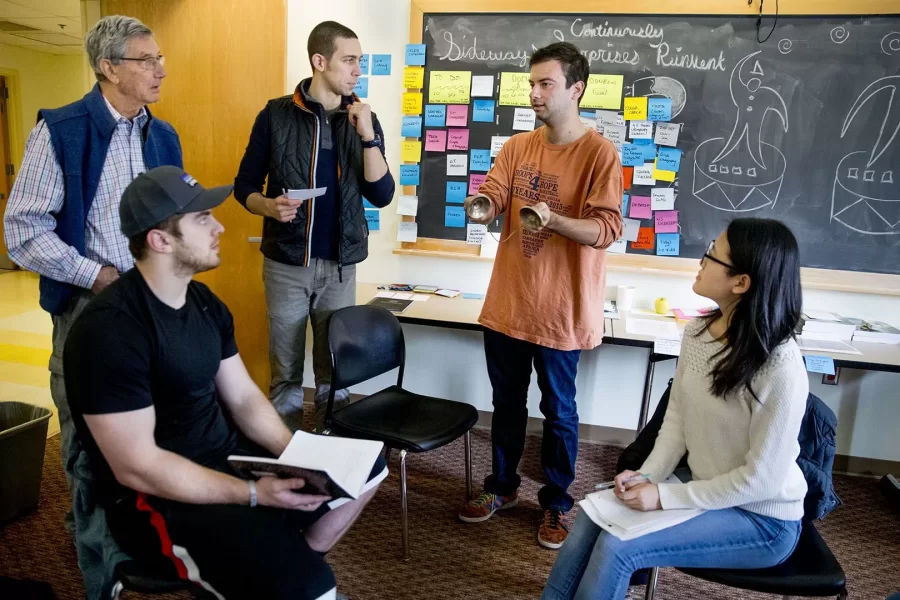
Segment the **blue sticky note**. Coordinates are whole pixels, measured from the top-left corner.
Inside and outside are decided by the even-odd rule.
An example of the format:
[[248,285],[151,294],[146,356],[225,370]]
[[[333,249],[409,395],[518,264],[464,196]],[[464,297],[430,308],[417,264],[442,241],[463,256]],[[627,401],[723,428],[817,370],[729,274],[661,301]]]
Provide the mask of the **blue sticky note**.
[[447,206],[445,209],[445,227],[453,227],[460,228],[465,227],[465,213],[462,206]]
[[487,122],[494,123],[495,100],[477,99],[473,101],[472,122]]
[[659,256],[679,256],[680,234],[674,233],[662,233],[660,234],[656,234],[656,254]]
[[420,185],[420,165],[416,164],[414,165],[400,165],[400,185]]
[[462,293],[462,297],[465,299],[484,299],[485,295],[484,294],[476,293]]
[[425,106],[425,116],[424,125],[427,127],[445,127],[446,109],[446,105],[435,105],[429,104]]
[[486,149],[473,149],[470,153],[470,160],[469,167],[470,171],[488,172],[490,170],[491,164],[490,150]]
[[364,197],[362,199],[364,208],[367,209],[376,209],[377,211],[377,207],[376,207],[372,204]]
[[359,98],[367,98],[368,94],[368,77],[360,77],[353,91]]
[[391,75],[391,54],[372,54],[372,76]]
[[362,75],[369,75],[369,54],[363,54],[360,59],[360,69]]
[[657,147],[652,144],[648,145],[644,144],[637,145],[642,149],[645,162],[652,162],[656,157],[657,151]]
[[644,156],[643,147],[625,142],[622,146],[622,165],[631,167],[642,166],[644,165]]
[[581,117],[583,117],[589,119],[595,119],[596,117],[596,113],[594,112],[585,112],[583,111],[579,113]]
[[464,203],[467,192],[467,186],[466,182],[451,181],[447,181],[446,186],[446,203],[455,203],[460,204]]
[[425,66],[426,48],[425,44],[406,44],[405,61],[405,65]]
[[627,213],[629,204],[629,198],[630,198],[628,194],[623,194],[622,209],[622,215],[623,217],[627,217]]
[[820,373],[828,375],[835,375],[835,367],[833,359],[825,356],[814,356],[808,355],[803,357],[806,363],[806,367],[808,372]]
[[653,97],[648,99],[648,115],[647,119],[651,121],[671,121],[672,105],[672,100],[668,98]]
[[422,116],[404,116],[402,119],[401,136],[404,137],[421,138],[422,120]]
[[681,150],[675,148],[661,147],[658,152],[657,165],[657,170],[663,170],[677,172],[679,171],[682,152]]
[[380,210],[365,209],[365,217],[368,227],[369,231],[376,231],[380,230]]

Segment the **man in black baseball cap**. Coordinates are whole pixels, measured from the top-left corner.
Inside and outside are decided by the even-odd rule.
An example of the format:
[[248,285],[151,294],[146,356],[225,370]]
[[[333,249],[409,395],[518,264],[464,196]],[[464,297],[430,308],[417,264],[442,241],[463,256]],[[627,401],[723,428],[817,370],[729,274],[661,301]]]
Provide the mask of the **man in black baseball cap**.
[[219,266],[218,239],[224,229],[210,212],[230,195],[231,185],[206,189],[181,169],[160,166],[137,177],[125,190],[120,206],[121,225],[136,265],[91,301],[73,326],[64,349],[64,375],[75,427],[93,468],[96,504],[105,510],[113,536],[128,554],[148,563],[169,565],[173,574],[193,580],[220,598],[334,598],[335,579],[322,555],[337,542],[373,495],[388,469],[380,458],[372,470],[368,490],[356,500],[331,507],[330,498],[293,492],[304,486],[304,480],[267,477],[250,482],[226,460],[231,454],[281,455],[292,436],[271,403],[250,378],[237,350],[232,317],[227,307],[203,284],[192,280],[193,275]]

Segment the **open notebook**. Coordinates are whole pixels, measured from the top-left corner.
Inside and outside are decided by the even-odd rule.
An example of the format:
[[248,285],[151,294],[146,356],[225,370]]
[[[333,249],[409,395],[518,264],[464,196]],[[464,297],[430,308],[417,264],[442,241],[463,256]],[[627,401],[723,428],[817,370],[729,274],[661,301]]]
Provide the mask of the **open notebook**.
[[[643,512],[631,509],[623,504],[614,494],[614,490],[610,489],[589,494],[579,504],[582,509],[593,522],[614,536],[622,540],[629,540],[683,523],[703,513],[702,509],[680,509]],[[674,475],[668,478],[664,483],[681,483]]]

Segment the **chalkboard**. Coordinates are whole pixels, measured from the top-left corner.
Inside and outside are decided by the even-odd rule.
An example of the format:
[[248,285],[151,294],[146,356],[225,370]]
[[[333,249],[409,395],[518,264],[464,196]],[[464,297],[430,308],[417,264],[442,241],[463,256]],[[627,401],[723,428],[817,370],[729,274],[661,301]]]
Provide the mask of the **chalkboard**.
[[[768,41],[759,44],[756,19],[744,16],[488,14],[424,14],[423,40],[427,50],[424,96],[427,105],[431,71],[469,71],[474,75],[493,75],[497,86],[502,72],[527,72],[529,55],[536,49],[560,40],[575,43],[589,60],[591,73],[624,76],[624,96],[670,97],[673,101],[672,122],[682,125],[677,147],[683,151],[678,179],[670,186],[675,187],[681,239],[679,256],[697,258],[733,217],[748,216],[778,218],[790,226],[799,240],[804,267],[900,274],[900,16],[856,17],[780,17]],[[445,227],[446,181],[468,181],[468,177],[447,177],[445,153],[423,152],[417,221],[419,237],[465,241],[466,228]],[[490,148],[491,136],[512,136],[513,107],[497,105],[494,123],[469,122],[469,148]],[[635,186],[629,193],[650,196],[650,188]],[[761,29],[764,38],[773,21],[769,16]],[[627,253],[654,253],[629,248]],[[641,225],[654,226],[650,218]]]

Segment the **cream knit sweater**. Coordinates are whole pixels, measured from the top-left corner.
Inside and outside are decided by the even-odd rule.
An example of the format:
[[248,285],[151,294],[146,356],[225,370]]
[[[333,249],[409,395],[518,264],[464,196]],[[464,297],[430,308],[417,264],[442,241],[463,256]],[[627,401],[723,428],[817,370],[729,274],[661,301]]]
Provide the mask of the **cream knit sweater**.
[[800,520],[803,515],[803,502],[807,489],[805,479],[796,462],[799,452],[798,435],[805,409],[809,386],[802,356],[796,343],[792,339],[777,347],[755,377],[752,386],[758,400],[746,390],[730,393],[724,399],[710,393],[713,357],[723,346],[707,332],[697,335],[704,325],[699,318],[686,328],[680,357],[664,421],[653,450],[641,469],[655,483],[668,478],[686,451],[693,481],[685,484],[658,484],[663,509],[687,508],[718,509],[737,507],[756,513],[784,520]]

